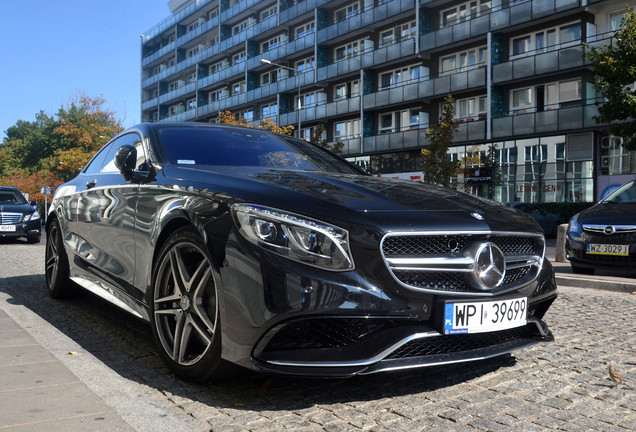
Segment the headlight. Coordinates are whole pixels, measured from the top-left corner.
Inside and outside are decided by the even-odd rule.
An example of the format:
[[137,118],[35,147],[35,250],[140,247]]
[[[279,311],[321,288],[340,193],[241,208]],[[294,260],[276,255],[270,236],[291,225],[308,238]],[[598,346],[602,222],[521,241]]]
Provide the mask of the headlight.
[[348,231],[320,221],[296,214],[257,205],[245,204],[234,204],[231,208],[243,236],[252,243],[279,255],[320,268],[336,271],[352,270],[354,265],[349,246]]
[[37,212],[35,212],[30,215],[25,216],[24,220],[25,222],[29,221],[33,221],[41,219],[40,218],[40,214]]
[[578,236],[581,232],[581,226],[578,220],[579,214],[575,214],[571,219],[568,226],[567,232],[570,233],[576,234]]

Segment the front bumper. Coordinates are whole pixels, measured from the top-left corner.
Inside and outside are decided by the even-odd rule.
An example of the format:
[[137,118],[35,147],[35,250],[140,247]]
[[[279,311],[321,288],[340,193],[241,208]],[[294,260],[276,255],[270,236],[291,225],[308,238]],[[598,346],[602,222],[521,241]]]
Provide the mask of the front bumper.
[[[568,234],[565,242],[566,256],[572,265],[585,268],[613,270],[632,270],[636,265],[636,243],[633,237],[627,238],[591,235],[584,232],[580,237],[574,237],[570,234]],[[587,244],[591,243],[598,244],[629,244],[629,256],[587,254]]]
[[12,225],[16,229],[11,231],[0,231],[0,238],[24,238],[31,239],[35,240],[41,238],[41,221],[39,218],[38,220],[20,223]]

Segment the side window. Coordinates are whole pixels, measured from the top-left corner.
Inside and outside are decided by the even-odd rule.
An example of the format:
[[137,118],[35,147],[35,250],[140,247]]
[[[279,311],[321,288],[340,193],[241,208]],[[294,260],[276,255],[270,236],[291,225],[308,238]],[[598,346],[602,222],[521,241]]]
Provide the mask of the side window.
[[105,157],[100,172],[103,173],[108,173],[119,172],[115,164],[115,155],[119,148],[125,145],[131,145],[137,147],[137,159],[138,161],[137,166],[146,159],[142,148],[141,139],[136,133],[129,133],[118,138],[109,145],[108,152]]
[[86,174],[95,174],[99,173],[102,166],[105,158],[113,144],[112,142],[110,145],[105,146],[96,154],[85,168],[83,172]]

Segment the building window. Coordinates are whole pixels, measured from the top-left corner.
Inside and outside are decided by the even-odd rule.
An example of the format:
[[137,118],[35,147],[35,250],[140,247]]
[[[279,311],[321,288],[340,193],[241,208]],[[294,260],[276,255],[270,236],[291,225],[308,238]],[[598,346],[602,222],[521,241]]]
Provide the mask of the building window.
[[218,7],[215,7],[215,8],[209,11],[208,14],[208,20],[214,18],[218,16]]
[[421,72],[421,66],[417,65],[405,67],[387,72],[381,73],[380,76],[379,91],[387,88],[400,86],[412,81],[420,80]]
[[455,53],[441,58],[439,64],[439,76],[443,76],[449,74],[461,72],[479,67],[485,65],[487,54],[487,46],[483,46]]
[[232,36],[233,36],[239,33],[247,28],[249,24],[249,20],[245,20],[234,26],[232,28]]
[[274,70],[262,73],[260,77],[260,85],[263,86],[271,84],[278,81],[279,72],[279,68]]
[[240,94],[245,92],[245,80],[234,83],[232,86],[232,95],[235,95]]
[[246,110],[238,113],[239,118],[243,118],[244,120],[248,122],[252,122],[254,119],[254,114],[253,110]]
[[412,21],[393,28],[385,30],[380,32],[378,42],[380,47],[386,46],[415,37],[416,29],[416,25],[415,21]]
[[315,24],[314,20],[304,24],[296,27],[295,30],[295,39],[299,39],[314,33],[315,31]]
[[189,83],[195,82],[196,80],[196,73],[191,73],[187,75],[186,80]]
[[208,66],[208,75],[210,75],[219,71],[223,69],[229,65],[226,59],[223,61],[217,62],[212,64]]
[[168,91],[173,91],[185,85],[185,81],[181,80],[177,80],[177,81],[170,82],[168,86]]
[[199,52],[199,46],[197,46],[187,50],[186,54],[186,58],[189,58],[195,55]]
[[[487,114],[487,96],[478,96],[455,100],[455,119],[479,119],[481,115]],[[440,112],[442,106],[440,104]]]
[[334,53],[334,61],[340,61],[360,55],[364,52],[364,43],[365,39],[362,40],[354,41],[342,46],[336,47]]
[[418,129],[420,126],[420,113],[418,109],[407,109],[393,112],[380,114],[378,120],[378,134],[394,133],[400,131],[404,131],[412,129]]
[[186,104],[188,110],[196,109],[197,104],[196,103],[196,98],[191,98],[193,99],[189,99]]
[[208,103],[210,103],[222,100],[224,94],[222,89],[218,89],[220,90],[215,90],[208,93]]
[[277,7],[278,6],[274,5],[260,12],[260,20],[262,21],[266,19],[271,16],[275,16],[277,13]]
[[233,64],[236,64],[244,62],[246,59],[246,52],[244,51],[242,51],[234,55],[233,56]]
[[261,107],[261,117],[262,119],[267,118],[273,118],[277,116],[278,112],[278,110],[277,103],[269,103],[271,104],[266,104]]
[[345,99],[357,96],[360,94],[360,80],[354,80],[349,82],[338,84],[334,86],[334,101],[337,100]]
[[472,19],[491,12],[491,0],[475,0],[456,5],[450,8],[440,11],[440,28],[446,27]]
[[280,45],[281,45],[281,35],[272,38],[262,43],[261,44],[261,53],[267,52],[268,51]]
[[511,90],[511,114],[519,114],[563,108],[568,106],[580,104],[582,96],[582,84],[580,79],[558,82],[533,87]]
[[511,39],[511,45],[510,50],[511,54],[511,58],[525,56],[557,49],[561,48],[566,44],[578,44],[581,39],[581,23],[570,23],[562,26],[555,27],[517,37]]
[[349,120],[337,122],[334,125],[334,138],[335,140],[356,138],[360,137],[360,122],[359,118],[354,120]]
[[296,62],[296,70],[297,70],[301,73],[303,73],[314,69],[315,67],[315,60],[313,56]]
[[350,18],[360,13],[360,6],[359,2],[355,2],[345,7],[335,10],[334,15],[334,23],[340,22]]

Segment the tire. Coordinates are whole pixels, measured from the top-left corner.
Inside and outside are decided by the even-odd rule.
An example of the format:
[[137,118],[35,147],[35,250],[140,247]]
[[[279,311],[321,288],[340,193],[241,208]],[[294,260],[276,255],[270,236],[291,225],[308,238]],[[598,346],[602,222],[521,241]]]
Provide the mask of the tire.
[[592,275],[595,273],[595,269],[593,268],[580,267],[572,265],[571,267],[573,272],[573,273],[578,274],[588,275]]
[[161,248],[153,272],[154,276],[150,301],[152,333],[164,361],[177,376],[187,380],[202,382],[216,380],[225,376],[231,368],[227,362],[221,359],[221,333],[219,305],[212,262],[206,247],[197,231],[189,226],[178,230],[171,235]]
[[53,298],[59,299],[73,296],[76,292],[75,286],[69,278],[69,268],[68,257],[65,250],[63,242],[61,229],[58,221],[54,220],[47,231],[47,241],[45,253],[45,268],[46,284],[49,295]]

